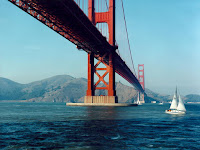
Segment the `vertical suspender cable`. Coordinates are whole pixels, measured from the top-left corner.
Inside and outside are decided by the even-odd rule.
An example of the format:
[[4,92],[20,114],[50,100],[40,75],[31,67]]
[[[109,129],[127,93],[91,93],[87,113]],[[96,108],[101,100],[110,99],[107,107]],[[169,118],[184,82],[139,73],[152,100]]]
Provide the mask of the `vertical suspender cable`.
[[107,0],[105,0],[107,9],[107,12],[109,10]]

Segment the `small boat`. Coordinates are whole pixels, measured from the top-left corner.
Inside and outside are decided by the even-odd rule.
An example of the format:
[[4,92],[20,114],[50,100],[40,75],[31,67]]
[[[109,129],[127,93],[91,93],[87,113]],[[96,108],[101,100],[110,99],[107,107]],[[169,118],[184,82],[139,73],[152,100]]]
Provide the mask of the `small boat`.
[[163,102],[160,102],[159,105],[163,105]]
[[172,102],[170,106],[170,109],[166,110],[165,112],[169,114],[185,114],[186,113],[186,109],[180,95],[179,96],[179,102],[177,106],[177,97],[178,99],[177,94],[177,87],[172,101]]

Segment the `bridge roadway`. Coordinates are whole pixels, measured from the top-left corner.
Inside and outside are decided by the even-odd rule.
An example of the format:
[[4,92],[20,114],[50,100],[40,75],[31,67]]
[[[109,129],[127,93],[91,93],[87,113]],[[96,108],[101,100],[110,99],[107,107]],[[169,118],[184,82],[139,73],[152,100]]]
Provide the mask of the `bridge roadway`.
[[[82,49],[88,53],[94,52],[95,58],[99,59],[103,59],[104,63],[108,64],[109,60],[108,56],[102,57],[108,53],[113,53],[114,59],[115,70],[118,74],[124,78],[137,89],[141,92],[144,92],[143,88],[133,73],[121,58],[116,52],[116,47],[110,45],[106,39],[92,23],[85,14],[73,0],[8,0],[35,18],[55,31],[76,45],[78,49]],[[41,15],[42,19],[40,17]]]

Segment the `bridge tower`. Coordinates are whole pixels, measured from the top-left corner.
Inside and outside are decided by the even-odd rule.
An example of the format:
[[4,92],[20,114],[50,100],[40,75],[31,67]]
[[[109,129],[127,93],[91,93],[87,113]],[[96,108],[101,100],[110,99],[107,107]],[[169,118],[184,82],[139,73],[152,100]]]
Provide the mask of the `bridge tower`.
[[[144,90],[145,90],[144,77],[144,64],[138,64],[138,78],[139,82]],[[139,91],[139,95],[140,103],[145,103],[144,98],[144,93],[140,93]]]
[[[113,62],[114,60],[114,54],[115,53],[111,52],[108,53],[103,56],[98,56],[98,61],[95,65],[94,62],[94,53],[90,52],[92,53],[88,53],[88,87],[84,101],[84,103],[117,103],[117,100],[115,86],[115,67]],[[93,24],[95,25],[99,23],[107,23],[108,27],[109,37],[109,44],[113,46],[115,50],[116,49],[115,42],[115,0],[109,0],[109,10],[106,12],[95,12],[95,0],[88,0],[88,17]],[[95,96],[95,90],[107,90],[108,95],[106,96]],[[104,57],[109,57],[109,62],[108,64],[104,63]],[[99,79],[98,80],[94,85],[94,74],[96,74]],[[109,81],[107,84],[104,79],[106,75],[109,75]],[[105,65],[105,68],[97,68],[101,62]],[[102,70],[106,71],[105,72],[102,76],[97,72]],[[101,81],[105,85],[102,87],[98,87],[98,86]]]

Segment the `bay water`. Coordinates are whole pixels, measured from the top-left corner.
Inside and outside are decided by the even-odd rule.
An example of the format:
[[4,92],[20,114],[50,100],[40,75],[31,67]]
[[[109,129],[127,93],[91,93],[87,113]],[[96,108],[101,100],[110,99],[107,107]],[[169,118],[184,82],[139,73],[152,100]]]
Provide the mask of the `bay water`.
[[148,104],[132,107],[74,107],[66,106],[65,103],[20,103],[0,102],[0,149],[48,149],[77,149],[106,150],[111,149],[144,150],[155,149],[178,150],[200,150],[200,104],[186,104],[187,113],[184,115],[174,115],[166,114],[165,110],[169,108],[169,104],[160,105],[156,104]]

